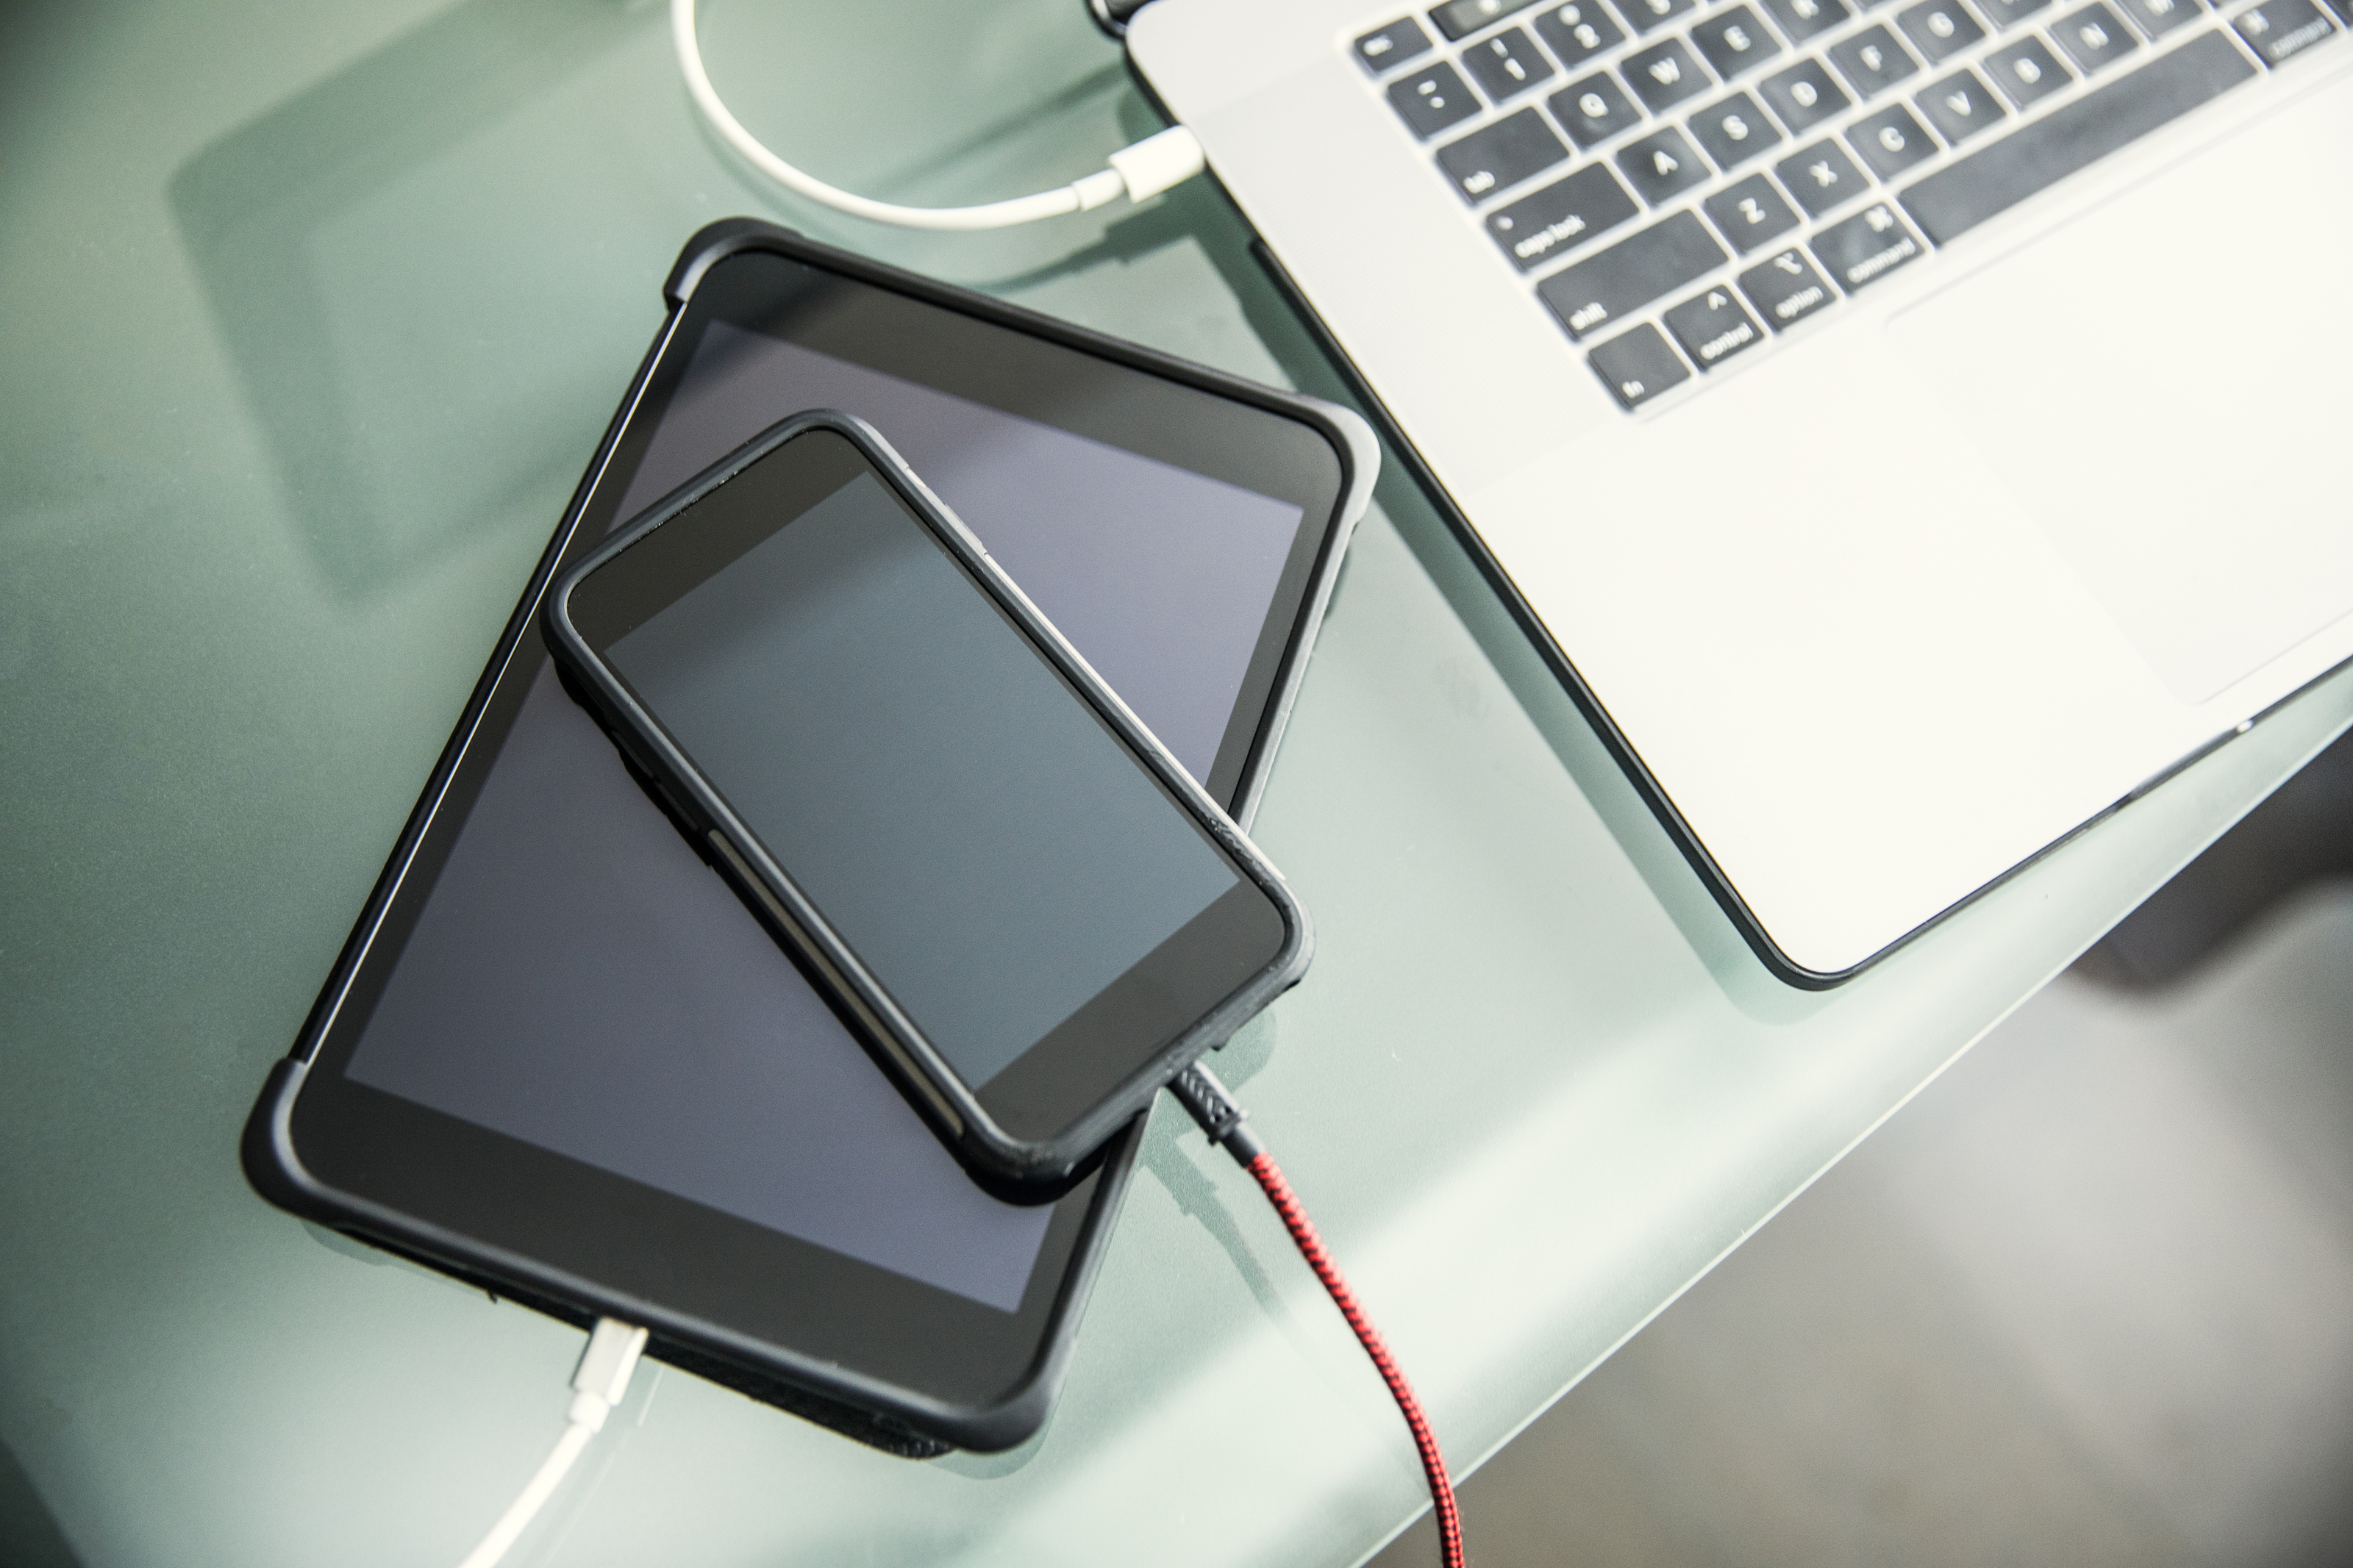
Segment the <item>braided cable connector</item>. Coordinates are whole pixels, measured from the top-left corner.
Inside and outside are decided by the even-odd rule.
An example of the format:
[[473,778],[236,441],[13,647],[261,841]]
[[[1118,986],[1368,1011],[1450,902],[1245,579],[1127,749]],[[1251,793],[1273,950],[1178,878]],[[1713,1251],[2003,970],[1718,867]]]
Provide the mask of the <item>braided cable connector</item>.
[[1207,1066],[1198,1061],[1183,1070],[1169,1085],[1172,1093],[1194,1118],[1212,1143],[1225,1147],[1237,1161],[1247,1166],[1264,1148],[1246,1125],[1247,1114],[1230,1092]]
[[1212,1071],[1197,1062],[1176,1076],[1168,1087],[1213,1142],[1225,1148],[1256,1181],[1383,1379],[1409,1429],[1429,1486],[1446,1568],[1465,1568],[1461,1521],[1450,1475],[1433,1431],[1413,1389],[1325,1247],[1311,1219],[1270,1152],[1246,1125],[1247,1113]]

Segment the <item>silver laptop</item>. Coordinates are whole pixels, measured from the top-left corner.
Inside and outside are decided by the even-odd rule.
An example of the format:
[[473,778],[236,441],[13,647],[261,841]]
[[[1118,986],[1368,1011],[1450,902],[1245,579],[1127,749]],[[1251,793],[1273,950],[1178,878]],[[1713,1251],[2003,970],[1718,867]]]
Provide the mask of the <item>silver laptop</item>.
[[1355,0],[1152,0],[1132,21],[1128,49],[1458,510],[1571,685],[1582,684],[1765,959],[1795,984],[1832,984],[2353,655],[2353,0],[1463,0],[1416,10]]

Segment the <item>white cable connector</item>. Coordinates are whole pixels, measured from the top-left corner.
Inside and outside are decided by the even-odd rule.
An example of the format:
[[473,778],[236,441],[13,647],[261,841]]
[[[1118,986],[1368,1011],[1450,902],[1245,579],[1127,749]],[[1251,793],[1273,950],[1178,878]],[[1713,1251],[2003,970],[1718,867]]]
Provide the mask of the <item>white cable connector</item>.
[[1198,138],[1183,126],[1173,126],[1111,155],[1109,166],[1063,187],[1008,200],[965,207],[921,208],[878,201],[839,189],[786,163],[757,140],[729,111],[712,83],[702,58],[696,26],[696,0],[670,0],[673,39],[681,73],[697,107],[714,131],[755,169],[803,197],[871,221],[933,230],[976,230],[1003,227],[1101,206],[1124,195],[1139,203],[1203,171],[1207,160]]
[[575,1392],[568,1410],[565,1429],[543,1464],[480,1543],[460,1563],[459,1568],[494,1568],[552,1496],[590,1441],[621,1401],[648,1338],[647,1330],[610,1319],[599,1319],[571,1379]]
[[1207,156],[1197,136],[1184,125],[1172,126],[1112,154],[1107,162],[1122,179],[1130,203],[1140,203],[1203,172]]

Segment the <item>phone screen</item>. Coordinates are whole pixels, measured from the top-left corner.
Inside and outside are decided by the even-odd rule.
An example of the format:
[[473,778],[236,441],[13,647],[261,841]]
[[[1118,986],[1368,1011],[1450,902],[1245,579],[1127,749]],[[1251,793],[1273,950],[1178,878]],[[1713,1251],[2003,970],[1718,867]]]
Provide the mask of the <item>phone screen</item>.
[[[403,892],[411,915],[342,1071],[359,1084],[1004,1313],[1020,1308],[1058,1209],[1005,1205],[975,1185],[758,924],[641,793],[602,733],[562,690],[533,632],[503,679],[524,691],[470,742],[496,749],[424,893]],[[793,340],[798,329],[712,319],[670,350],[687,367],[633,440],[613,520],[621,521],[784,416],[808,406],[841,406],[871,419],[1198,779],[1260,718],[1244,681],[1303,526],[1299,506],[1009,409],[987,392],[1010,353],[1033,342],[999,330],[970,353],[955,353],[956,322],[917,321],[931,363],[962,375],[946,390],[895,360],[830,337],[824,351]]]
[[[981,1090],[1026,1052],[1243,883],[1227,858],[839,436],[818,429],[792,439],[586,579],[572,595],[584,625],[591,599],[613,600],[653,570],[637,559],[691,540],[716,544],[720,513],[769,531],[601,649],[607,660],[967,1084]],[[828,485],[847,462],[856,476],[786,521],[799,474],[815,465]],[[1157,1020],[1165,1034],[1129,1037],[1139,1058],[1192,1019]],[[1282,931],[1270,914],[1263,935],[1270,956]],[[1251,964],[1205,999],[1212,1005],[1256,967]]]

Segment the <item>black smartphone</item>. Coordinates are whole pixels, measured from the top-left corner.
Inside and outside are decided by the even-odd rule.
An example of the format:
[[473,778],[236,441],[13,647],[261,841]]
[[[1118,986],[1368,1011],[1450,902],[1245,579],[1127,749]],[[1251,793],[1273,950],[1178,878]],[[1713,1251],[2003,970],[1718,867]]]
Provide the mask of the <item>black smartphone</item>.
[[1353,524],[1369,500],[1377,451],[1355,416],[888,268],[759,223],[735,219],[693,236],[662,286],[668,311],[288,1057],[274,1066],[246,1131],[245,1170],[261,1194],[289,1210],[575,1322],[614,1314],[650,1329],[649,1354],[900,1455],[1018,1445],[1045,1418],[1137,1151],[1134,1125],[1055,1204],[1012,1205],[976,1185],[741,900],[663,816],[587,713],[565,694],[539,627],[548,584],[693,477],[797,409],[842,406],[871,419],[1233,818],[1249,823]]
[[1309,960],[1308,920],[1277,872],[877,433],[856,416],[829,409],[790,416],[715,465],[560,579],[544,603],[544,632],[575,695],[596,714],[698,848],[739,887],[953,1147],[983,1173],[1017,1185],[1067,1181],[1173,1076],[1298,980]]

